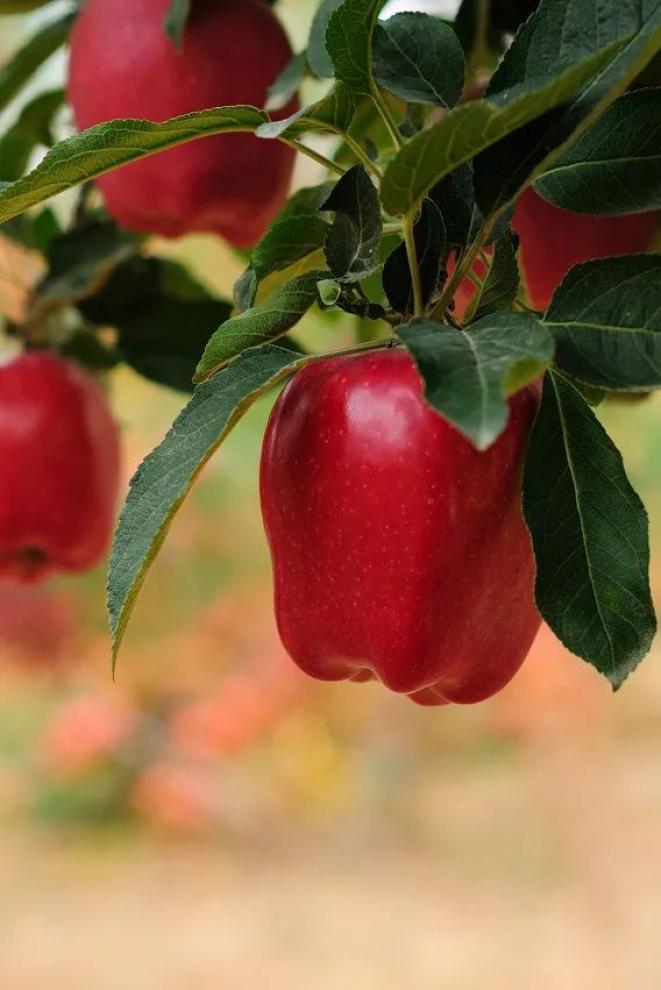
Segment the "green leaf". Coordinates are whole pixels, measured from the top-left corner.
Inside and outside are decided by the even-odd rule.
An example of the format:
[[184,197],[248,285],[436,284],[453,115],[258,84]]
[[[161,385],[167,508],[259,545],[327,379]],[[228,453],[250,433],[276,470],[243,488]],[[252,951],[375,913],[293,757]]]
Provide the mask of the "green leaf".
[[[539,4],[540,0],[490,0],[488,41],[491,48],[499,51],[506,47],[507,35],[514,34],[524,20],[526,20]],[[463,0],[455,19],[454,28],[466,53],[471,53],[477,39],[479,6],[485,0]]]
[[[604,3],[600,0],[544,0],[521,28],[492,78],[489,89],[489,96],[501,92],[523,82],[534,80],[549,80],[576,63],[617,41],[627,44],[640,32],[653,25],[661,9],[660,0],[625,0]],[[603,86],[605,82],[601,79],[598,86]]]
[[463,90],[465,70],[463,53],[455,32],[439,19],[423,13],[401,13],[376,26],[373,38],[373,75],[378,85],[406,102],[432,104],[447,107],[456,104]]
[[536,318],[529,314],[509,312],[490,315],[463,331],[430,321],[416,320],[398,329],[397,334],[415,359],[424,381],[426,399],[443,417],[449,421],[479,450],[487,449],[505,429],[509,415],[507,397],[538,377],[553,359],[553,342],[550,335]]
[[573,212],[604,215],[630,213],[661,208],[661,88],[633,91],[619,98],[594,125],[534,183],[536,191],[547,200]]
[[0,0],[0,16],[5,15],[23,14],[52,2],[52,0]]
[[405,213],[416,205],[435,185],[461,165],[509,133],[568,99],[577,90],[583,87],[613,55],[613,45],[590,56],[550,80],[537,84],[520,84],[491,98],[461,105],[448,112],[440,122],[423,131],[405,145],[387,166],[382,186],[382,201],[387,212],[394,215]]
[[30,40],[12,56],[10,60],[0,67],[0,111],[4,109],[43,63],[63,45],[68,36],[76,15],[68,14],[63,17],[44,26],[31,36]]
[[289,198],[275,219],[276,223],[294,216],[314,214],[320,210],[334,186],[334,182],[328,181],[317,185],[300,189]]
[[267,119],[266,113],[249,106],[215,108],[183,115],[162,123],[153,123],[142,120],[121,120],[100,124],[57,144],[33,171],[16,182],[0,189],[0,223],[21,213],[29,207],[44,201],[57,194],[114,169],[119,166],[200,137],[231,132],[252,131]]
[[496,243],[494,249],[494,256],[482,289],[476,311],[476,320],[502,309],[510,309],[518,294],[520,283],[520,276],[517,255],[511,233],[507,231]]
[[199,381],[212,375],[243,350],[270,342],[287,333],[302,317],[318,298],[317,282],[328,274],[322,271],[312,271],[286,282],[264,303],[247,310],[223,323],[210,339],[198,365],[195,380]]
[[116,268],[103,288],[92,297],[79,304],[79,308],[87,320],[100,326],[113,327],[118,331],[116,354],[142,375],[158,383],[186,392],[192,391],[192,378],[199,359],[211,335],[220,323],[227,319],[232,309],[231,303],[213,296],[178,263],[164,259],[138,256],[131,258]]
[[252,306],[260,281],[272,272],[285,269],[295,262],[322,248],[329,228],[328,222],[318,215],[299,214],[280,220],[273,224],[262,239],[253,250],[250,261],[251,277],[245,273],[239,278],[240,286],[236,296],[238,307],[244,310]]
[[[421,283],[423,304],[426,306],[439,284],[441,262],[445,249],[445,228],[442,215],[434,202],[430,199],[424,199],[422,205],[420,216],[414,227],[414,238]],[[383,268],[383,285],[385,293],[392,308],[403,314],[412,314],[414,310],[413,287],[405,243],[400,243],[389,255]]]
[[642,390],[661,388],[661,254],[626,256],[589,261],[573,268],[556,291],[543,322],[557,340],[557,364],[574,377],[595,387],[617,390]]
[[348,129],[355,111],[355,102],[349,90],[342,83],[336,83],[330,92],[319,101],[298,111],[290,116],[277,121],[271,121],[261,124],[256,131],[257,136],[265,139],[284,138],[295,138],[310,131],[330,132],[344,134]]
[[153,301],[150,306],[127,314],[118,325],[120,333],[117,347],[121,357],[141,375],[159,384],[185,392],[193,392],[193,379],[200,357],[217,326],[228,318],[232,308],[231,304],[220,300],[196,301],[183,301],[166,297]]
[[168,11],[164,23],[164,28],[165,32],[177,47],[181,47],[183,39],[183,35],[188,19],[191,13],[192,0],[170,0]]
[[317,287],[320,301],[323,306],[330,307],[334,307],[340,299],[343,290],[341,284],[332,279],[322,279],[317,283]]
[[294,56],[271,85],[268,90],[265,108],[268,112],[275,112],[286,106],[296,95],[305,78],[307,71],[307,63],[305,51]]
[[322,210],[335,212],[335,218],[327,233],[325,241],[325,254],[332,275],[341,281],[356,282],[376,269],[378,262],[378,249],[382,232],[382,220],[377,191],[363,166],[357,164],[347,171],[339,180],[322,206]]
[[373,33],[383,0],[343,0],[329,19],[325,37],[326,48],[334,69],[335,77],[343,82],[353,93],[368,95],[372,92],[373,83],[372,72],[372,55]]
[[113,222],[91,218],[70,230],[53,238],[50,244],[48,254],[49,271],[47,277],[37,286],[31,303],[30,314],[31,320],[43,319],[47,313],[89,298],[101,289],[118,266],[136,253],[139,248],[139,239]]
[[311,25],[307,49],[307,60],[312,72],[320,78],[331,78],[334,74],[333,64],[327,51],[325,39],[326,31],[330,17],[343,0],[323,0],[317,10]]
[[113,655],[116,659],[139,590],[163,542],[175,515],[197,476],[228,433],[255,399],[303,364],[307,359],[279,346],[267,346],[243,353],[217,376],[197,388],[190,402],[180,414],[162,443],[145,459],[132,480],[126,503],[118,524],[110,564],[108,587],[108,609],[113,639]]
[[649,552],[646,511],[626,476],[620,453],[578,391],[562,377],[551,373],[546,377],[540,411],[533,431],[524,472],[524,513],[532,535],[537,567],[536,598],[541,614],[567,648],[593,665],[617,688],[647,653],[657,628],[648,581]]
[[248,310],[253,306],[258,288],[258,283],[256,275],[252,267],[247,267],[236,280],[233,287],[233,300],[237,309],[241,312]]
[[15,181],[22,175],[34,150],[41,145],[48,146],[54,144],[51,129],[52,123],[64,100],[63,90],[55,90],[43,93],[36,97],[24,107],[15,123],[0,138],[0,177],[6,181]]
[[598,119],[661,47],[661,0],[630,0],[625,4],[604,5],[600,0],[546,0],[519,33],[492,80],[487,97],[502,95],[502,86],[525,85],[554,77],[557,72],[574,61],[598,53],[610,42],[613,54],[588,83],[556,110],[518,130],[488,149],[475,162],[477,200],[484,214],[494,212],[513,200],[527,183],[547,168]]

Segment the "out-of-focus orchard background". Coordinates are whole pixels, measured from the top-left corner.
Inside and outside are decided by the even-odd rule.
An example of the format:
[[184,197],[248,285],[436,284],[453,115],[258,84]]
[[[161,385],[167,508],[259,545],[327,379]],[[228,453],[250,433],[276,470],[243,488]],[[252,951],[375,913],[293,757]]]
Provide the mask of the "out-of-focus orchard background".
[[[477,708],[421,709],[373,685],[321,685],[299,676],[279,646],[271,609],[271,582],[256,487],[261,436],[272,396],[247,415],[205,474],[182,511],[142,596],[113,685],[105,621],[103,572],[26,591],[0,585],[0,985],[10,990],[208,990],[212,987],[335,990],[659,990],[661,975],[658,935],[661,924],[661,660],[658,647],[618,695],[543,630],[524,669],[502,694]],[[656,599],[661,602],[661,399],[602,407],[603,418],[625,452],[630,475],[650,510]],[[114,409],[123,427],[125,477],[160,438],[183,399],[122,371],[110,384]],[[228,293],[242,262],[209,237],[156,247],[183,258],[218,291]],[[7,306],[30,269],[0,238],[0,290]],[[291,2],[283,11],[294,38],[301,42],[309,19],[308,3]],[[303,333],[346,342],[352,327],[337,321],[322,332],[310,318]],[[27,25],[19,19],[3,19],[0,49],[8,49]],[[305,164],[298,183],[317,179]]]

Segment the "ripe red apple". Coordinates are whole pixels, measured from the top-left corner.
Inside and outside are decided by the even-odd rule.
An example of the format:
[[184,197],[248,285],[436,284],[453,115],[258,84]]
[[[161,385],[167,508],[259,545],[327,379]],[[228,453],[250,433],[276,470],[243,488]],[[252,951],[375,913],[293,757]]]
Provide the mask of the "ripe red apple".
[[292,380],[276,403],[266,432],[261,465],[261,495],[264,520],[274,566],[276,614],[283,644],[305,673],[324,680],[379,678],[387,687],[427,704],[478,702],[502,688],[522,664],[541,622],[533,602],[534,558],[521,510],[520,470],[528,435],[538,406],[538,387],[522,389],[511,401],[509,426],[489,450],[480,453],[424,401],[421,378],[411,357],[404,350],[383,350],[365,355],[333,358],[309,365]]
[[[73,30],[68,93],[79,129],[117,118],[141,118],[158,122],[177,115],[216,106],[236,104],[264,105],[268,88],[292,56],[290,45],[272,9],[262,0],[195,0],[180,50],[162,30],[171,0],[88,0]],[[249,134],[229,134],[197,140],[116,170],[98,179],[109,211],[124,227],[174,238],[192,230],[218,233],[237,246],[251,245],[259,238],[286,197],[295,153],[281,142],[261,140]],[[284,117],[298,108],[294,100],[280,112]]]
[[92,378],[80,368],[47,352],[29,352],[0,367],[0,577],[23,582],[39,581],[54,571],[81,572],[97,563],[107,548],[112,530],[118,485],[118,433],[102,390]]
[[622,216],[595,216],[569,212],[543,200],[532,188],[527,188],[518,202],[512,223],[520,238],[520,253],[531,302],[536,309],[545,310],[549,304],[554,290],[573,266],[588,259],[643,252],[649,249],[657,224],[657,216],[653,213],[641,213]]

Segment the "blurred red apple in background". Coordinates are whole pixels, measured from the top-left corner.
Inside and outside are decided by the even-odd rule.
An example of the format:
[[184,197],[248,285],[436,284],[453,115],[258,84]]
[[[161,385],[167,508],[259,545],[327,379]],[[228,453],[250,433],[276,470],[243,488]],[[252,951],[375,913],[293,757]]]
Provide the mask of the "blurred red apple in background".
[[[273,9],[261,0],[198,0],[193,4],[179,49],[162,29],[171,0],[88,0],[73,30],[68,93],[79,129],[117,118],[140,118],[158,122],[185,113],[223,105],[242,104],[263,107],[268,88],[292,57],[291,47]],[[278,141],[261,140],[250,134],[228,134],[196,140],[109,173],[97,180],[111,214],[126,228],[173,237],[192,231],[214,231],[239,247],[255,243],[285,200],[293,169],[294,151]],[[279,115],[286,116],[298,108],[294,99]]]
[[83,369],[48,352],[28,352],[0,367],[0,577],[25,582],[39,581],[55,571],[70,572],[84,571],[98,563],[107,548],[111,536],[118,486],[119,456],[118,433],[102,389]]
[[532,188],[527,188],[518,202],[512,224],[520,239],[520,255],[531,302],[535,309],[546,310],[554,291],[572,266],[589,259],[644,252],[649,249],[657,226],[657,216],[653,213],[640,213],[622,216],[595,216],[568,212],[542,199]]

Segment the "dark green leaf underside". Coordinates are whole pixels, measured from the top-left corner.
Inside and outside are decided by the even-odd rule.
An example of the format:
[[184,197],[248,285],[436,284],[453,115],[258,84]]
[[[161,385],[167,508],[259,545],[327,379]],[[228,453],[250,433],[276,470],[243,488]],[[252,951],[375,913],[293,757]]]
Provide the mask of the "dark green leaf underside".
[[608,389],[649,389],[661,387],[661,254],[625,256],[589,261],[572,269],[556,291],[545,318],[545,323],[557,340],[557,363],[572,376],[590,385]]
[[546,378],[540,410],[532,436],[524,474],[524,510],[533,541],[537,566],[536,598],[541,614],[567,648],[590,663],[618,687],[648,652],[657,627],[648,582],[649,552],[647,518],[644,507],[628,481],[619,452],[580,393],[565,379],[552,373]]

